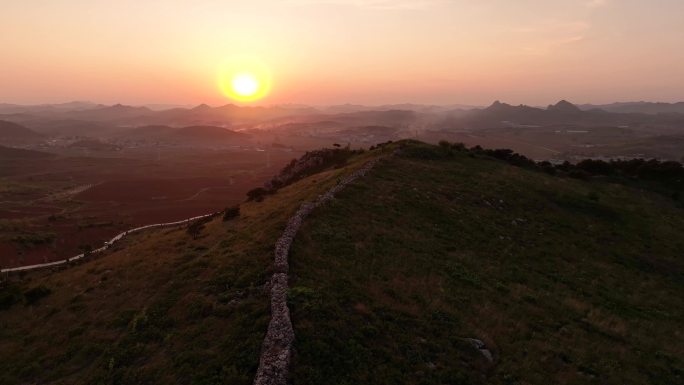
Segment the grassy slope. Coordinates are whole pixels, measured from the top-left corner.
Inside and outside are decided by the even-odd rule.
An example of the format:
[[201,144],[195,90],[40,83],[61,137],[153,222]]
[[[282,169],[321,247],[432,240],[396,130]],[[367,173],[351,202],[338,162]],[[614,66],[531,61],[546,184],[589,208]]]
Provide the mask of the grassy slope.
[[[306,221],[294,244],[291,260],[290,300],[296,337],[293,384],[447,384],[470,383],[513,384],[613,384],[684,383],[684,311],[681,300],[684,296],[684,210],[668,198],[619,185],[559,178],[460,153],[445,159],[422,159],[443,151],[434,147],[413,144],[407,152],[380,163],[368,176],[344,190],[332,204],[318,210]],[[490,364],[459,337],[474,337],[485,341],[495,355],[495,364]]]
[[0,310],[0,384],[7,385],[25,383],[58,384],[134,384],[143,383],[166,384],[250,384],[257,366],[260,347],[270,315],[268,296],[262,285],[270,279],[274,244],[289,217],[304,200],[311,200],[334,184],[340,175],[358,166],[366,159],[368,155],[359,157],[348,168],[324,172],[302,180],[257,203],[242,204],[240,219],[224,223],[220,218],[209,223],[199,239],[193,240],[182,230],[164,230],[137,235],[108,255],[57,273],[39,272],[28,274],[16,283],[22,291],[43,285],[53,292],[33,304],[16,304],[7,310]]

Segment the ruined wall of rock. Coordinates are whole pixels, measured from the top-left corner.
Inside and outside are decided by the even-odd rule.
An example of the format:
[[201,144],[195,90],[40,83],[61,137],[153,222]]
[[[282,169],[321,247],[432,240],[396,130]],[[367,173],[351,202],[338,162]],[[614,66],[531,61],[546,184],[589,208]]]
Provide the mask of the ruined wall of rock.
[[376,164],[377,159],[368,162],[363,166],[345,178],[332,188],[322,195],[313,203],[304,203],[290,219],[283,233],[276,243],[275,248],[274,273],[270,281],[271,311],[271,319],[262,346],[260,361],[254,383],[256,385],[286,385],[288,376],[293,341],[295,337],[287,304],[288,276],[288,255],[293,240],[304,219],[317,207],[332,199],[334,195],[358,178],[363,176]]

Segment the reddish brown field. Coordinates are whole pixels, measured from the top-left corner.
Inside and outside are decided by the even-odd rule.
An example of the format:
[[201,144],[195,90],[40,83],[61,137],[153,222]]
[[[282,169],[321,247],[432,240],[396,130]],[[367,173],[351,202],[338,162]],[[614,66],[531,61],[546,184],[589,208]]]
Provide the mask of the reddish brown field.
[[115,235],[130,228],[148,224],[169,222],[220,210],[243,201],[248,190],[259,186],[299,153],[272,150],[268,153],[242,150],[219,151],[213,150],[174,150],[162,151],[131,150],[118,154],[116,158],[74,157],[66,155],[47,161],[40,159],[12,163],[6,162],[0,175],[0,267],[12,267],[63,259],[79,254],[87,245],[96,248]]

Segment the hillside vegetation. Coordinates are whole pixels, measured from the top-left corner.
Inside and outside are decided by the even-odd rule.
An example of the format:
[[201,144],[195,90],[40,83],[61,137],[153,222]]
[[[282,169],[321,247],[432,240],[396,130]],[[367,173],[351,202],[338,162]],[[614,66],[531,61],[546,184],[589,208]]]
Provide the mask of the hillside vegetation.
[[[305,223],[295,241],[291,259],[290,303],[296,338],[293,368],[294,384],[550,384],[671,384],[684,382],[684,335],[680,334],[684,316],[681,300],[684,296],[684,209],[671,196],[596,179],[579,180],[514,166],[492,158],[480,150],[471,151],[455,146],[438,147],[406,142],[398,154],[379,164],[369,175],[340,193],[334,203],[314,213]],[[493,356],[492,363],[465,338],[481,339]]]
[[251,384],[259,361],[259,354],[270,315],[267,283],[273,272],[273,249],[288,220],[302,203],[312,201],[370,160],[383,157],[368,173],[335,195],[333,200],[313,211],[296,234],[290,256],[288,301],[295,333],[294,354],[290,372],[292,384],[674,384],[684,382],[684,308],[680,305],[684,294],[684,214],[678,182],[662,184],[650,170],[671,170],[671,164],[638,164],[640,172],[632,174],[633,165],[588,163],[581,166],[538,164],[506,150],[469,149],[448,142],[436,147],[412,141],[384,144],[365,152],[341,149],[310,153],[287,166],[280,177],[250,192],[250,200],[207,223],[184,228],[153,231],[132,236],[100,257],[60,271],[40,271],[12,277],[0,286],[0,384]]
[[272,273],[273,247],[289,219],[303,201],[311,201],[335,184],[338,179],[358,167],[371,154],[359,156],[340,167],[332,167],[273,192],[260,202],[247,202],[228,211],[228,215],[194,227],[145,232],[128,238],[100,257],[60,271],[39,271],[21,275],[11,275],[8,282],[0,283],[0,384],[251,384],[258,364],[262,340],[270,317],[267,283]]

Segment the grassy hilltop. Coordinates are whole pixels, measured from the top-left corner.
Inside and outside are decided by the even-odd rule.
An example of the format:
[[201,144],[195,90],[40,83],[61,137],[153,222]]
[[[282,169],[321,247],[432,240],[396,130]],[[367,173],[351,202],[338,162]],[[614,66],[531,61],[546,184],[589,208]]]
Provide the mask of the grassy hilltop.
[[[478,384],[613,384],[684,383],[684,308],[680,305],[684,294],[684,211],[680,203],[667,196],[617,184],[555,176],[510,165],[466,150],[412,143],[398,154],[381,163],[366,177],[340,193],[335,201],[309,218],[298,235],[291,258],[291,301],[297,353],[293,367],[295,384]],[[495,356],[492,364],[463,338],[481,339]]]
[[[97,259],[57,272],[41,271],[13,277],[0,288],[0,384],[251,384],[258,363],[261,344],[269,319],[269,298],[264,286],[272,274],[273,247],[290,217],[304,201],[311,201],[370,159],[384,157],[367,175],[351,184],[330,203],[315,210],[297,234],[290,257],[289,303],[296,337],[292,371],[292,384],[585,384],[684,383],[684,310],[680,304],[684,294],[684,211],[679,196],[640,181],[582,175],[582,179],[570,178],[571,172],[546,173],[541,169],[514,166],[485,152],[451,145],[435,146],[406,141],[336,158],[298,173],[274,193],[256,188],[240,207],[240,217],[224,221],[217,217],[193,237],[184,229],[167,229],[135,235]],[[494,358],[491,362],[465,338],[480,339]]]

